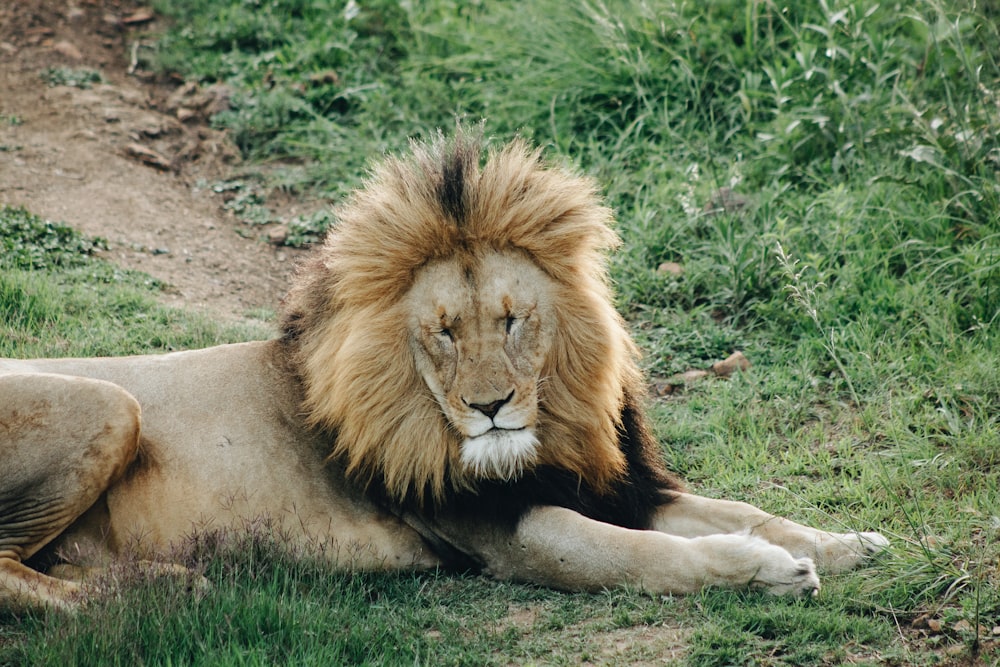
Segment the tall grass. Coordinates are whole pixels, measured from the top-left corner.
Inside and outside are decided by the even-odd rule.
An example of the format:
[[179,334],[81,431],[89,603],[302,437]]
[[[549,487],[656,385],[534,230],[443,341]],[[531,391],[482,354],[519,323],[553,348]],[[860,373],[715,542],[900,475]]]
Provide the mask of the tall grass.
[[[539,0],[528,3],[353,3],[282,0],[212,3],[213,12],[198,0],[186,0],[163,6],[177,15],[179,28],[163,41],[160,64],[206,80],[225,79],[238,91],[234,109],[217,116],[249,157],[280,161],[288,171],[276,183],[335,195],[358,182],[365,160],[463,116],[487,118],[489,131],[502,140],[520,131],[599,176],[620,214],[632,261],[621,279],[626,303],[653,301],[652,290],[688,308],[709,300],[729,317],[752,319],[763,305],[782,301],[781,273],[771,250],[779,239],[790,253],[838,280],[830,298],[851,299],[881,277],[909,282],[924,277],[946,283],[956,299],[957,326],[971,326],[997,312],[997,272],[996,102],[992,89],[1000,71],[991,50],[997,28],[970,8],[948,8],[928,0],[903,10],[870,2],[799,3],[785,8],[766,2],[671,3],[630,0],[573,3]],[[754,209],[738,219],[701,214],[713,191],[732,186],[752,198]],[[664,258],[683,259],[691,271],[677,294],[647,275]]]
[[[224,82],[234,90],[232,108],[216,117],[253,165],[267,165],[268,187],[333,201],[360,181],[368,161],[461,118],[484,118],[497,143],[519,133],[546,147],[549,158],[574,165],[598,179],[616,210],[624,246],[611,262],[621,310],[629,319],[654,377],[702,367],[740,348],[755,365],[728,381],[698,383],[650,405],[666,456],[700,493],[751,501],[777,513],[829,529],[882,529],[895,546],[870,569],[826,579],[823,596],[811,606],[722,591],[664,603],[620,591],[603,596],[565,596],[467,579],[334,577],[267,550],[267,575],[241,570],[239,554],[209,560],[209,577],[223,589],[200,601],[127,598],[138,614],[163,620],[165,643],[127,654],[141,661],[162,650],[175,662],[263,663],[288,654],[298,661],[475,663],[611,661],[581,634],[613,641],[618,630],[647,626],[660,638],[671,628],[695,628],[679,636],[676,655],[693,664],[933,664],[948,646],[991,656],[1000,619],[997,570],[1000,505],[1000,319],[1000,73],[995,2],[878,3],[873,0],[672,2],[668,0],[349,2],[329,0],[172,0],[158,5],[175,23],[159,43],[155,65],[204,82]],[[190,329],[151,307],[92,301],[87,331],[62,315],[62,302],[87,304],[86,281],[67,289],[59,266],[42,285],[21,267],[0,274],[5,354],[35,354],[64,349],[136,351],[208,341],[214,332],[168,341],[160,333]],[[123,650],[132,618],[116,607],[67,627],[44,617],[27,623],[27,638],[0,638],[0,660],[58,660],[40,647],[56,637],[71,647],[81,632],[101,634],[92,652],[58,653],[60,662],[94,662]],[[641,642],[626,658],[649,659],[677,647]],[[125,341],[86,342],[116,328],[146,331]],[[373,645],[355,651],[353,617]],[[539,612],[521,626],[508,613],[527,608]],[[682,265],[681,275],[656,271],[664,260]],[[203,628],[244,628],[212,639]],[[554,644],[571,647],[553,657],[545,651]]]

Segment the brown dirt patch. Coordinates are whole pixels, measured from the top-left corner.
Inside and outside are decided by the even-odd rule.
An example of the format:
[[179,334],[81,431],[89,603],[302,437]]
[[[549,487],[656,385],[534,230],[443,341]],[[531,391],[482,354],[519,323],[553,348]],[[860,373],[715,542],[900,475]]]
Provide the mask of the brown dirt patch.
[[541,664],[577,664],[588,667],[611,665],[631,665],[637,667],[652,667],[656,665],[676,664],[684,658],[689,647],[690,628],[663,624],[608,628],[605,619],[592,618],[567,627],[551,626],[548,620],[551,610],[545,603],[511,604],[507,616],[502,622],[502,628],[513,628],[533,645],[550,647],[549,657],[541,659]]
[[[222,199],[208,187],[238,170],[238,157],[223,133],[206,126],[204,115],[169,107],[166,101],[181,82],[154,82],[129,66],[148,31],[158,29],[158,20],[138,4],[108,0],[84,0],[78,3],[49,0],[24,0],[0,4],[0,204],[19,205],[41,216],[71,225],[86,234],[103,237],[109,242],[108,258],[123,266],[144,271],[168,285],[163,300],[239,320],[255,309],[276,307],[287,286],[298,251],[262,242],[263,230],[248,227],[222,209]],[[49,84],[44,76],[49,67],[99,71],[103,81],[88,88]]]

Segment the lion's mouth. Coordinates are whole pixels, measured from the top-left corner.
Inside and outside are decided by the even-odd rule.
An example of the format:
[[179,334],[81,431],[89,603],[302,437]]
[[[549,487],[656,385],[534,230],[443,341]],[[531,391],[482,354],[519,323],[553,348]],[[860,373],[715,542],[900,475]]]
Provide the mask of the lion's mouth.
[[518,478],[526,468],[533,464],[537,456],[538,441],[533,432],[527,428],[509,429],[495,427],[481,435],[467,438],[462,444],[460,457],[463,465],[479,477],[493,479],[510,480]]

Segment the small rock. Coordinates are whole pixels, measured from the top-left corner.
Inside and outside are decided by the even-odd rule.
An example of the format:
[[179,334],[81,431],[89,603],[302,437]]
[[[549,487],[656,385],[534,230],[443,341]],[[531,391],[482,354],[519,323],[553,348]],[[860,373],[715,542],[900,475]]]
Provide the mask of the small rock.
[[184,105],[185,99],[195,94],[198,90],[198,86],[196,82],[186,82],[170,94],[165,101],[165,106],[167,110],[174,111]]
[[126,103],[138,106],[143,106],[147,104],[148,98],[146,94],[140,90],[136,89],[117,87],[112,87],[112,92],[116,94],[120,100]]
[[122,23],[129,26],[142,24],[152,21],[156,18],[155,13],[151,8],[144,7],[136,10],[122,19]]
[[12,56],[16,54],[18,50],[16,46],[8,42],[4,41],[0,41],[0,51],[4,54]]
[[669,382],[659,381],[661,382],[655,382],[650,385],[650,390],[652,394],[658,397],[664,397],[673,394],[677,389],[678,385],[674,385]]
[[83,54],[75,45],[68,41],[63,40],[54,44],[52,48],[57,53],[73,60],[79,61],[83,59]]
[[151,121],[149,124],[139,127],[133,136],[137,138],[141,136],[152,138],[156,138],[162,136],[164,133],[164,127]]
[[972,630],[972,626],[966,619],[962,619],[954,624],[953,629],[958,632],[967,632]]
[[152,249],[152,255],[163,255],[170,254],[169,248],[161,247]]
[[734,371],[745,371],[751,367],[751,363],[740,351],[736,351],[724,360],[717,362],[711,366],[711,371],[716,375],[722,377],[729,377]]
[[[198,84],[194,82],[186,82],[169,95],[165,102],[165,108],[176,113],[179,118],[184,114],[201,114],[209,118],[221,112],[231,108],[232,89],[223,84],[214,84],[204,89],[199,88]],[[181,109],[188,110],[181,113]],[[193,118],[193,115],[186,118]]]
[[684,270],[681,264],[674,262],[662,262],[657,269],[657,273],[662,274],[667,274],[678,277],[683,275]]
[[692,369],[668,378],[667,383],[673,385],[682,385],[705,378],[709,375],[708,371]]
[[980,625],[978,627],[974,627],[967,619],[962,619],[955,623],[952,629],[956,632],[963,633],[975,633],[979,636],[984,636],[987,634],[987,630],[984,626]]
[[278,225],[268,230],[267,234],[269,242],[275,245],[283,245],[289,236],[288,228],[284,225]]
[[209,99],[203,108],[204,113],[209,117],[213,116],[221,112],[229,110],[231,107],[230,101],[232,96],[232,90],[228,85],[217,83],[208,87],[206,90]]
[[70,6],[67,10],[65,15],[67,20],[72,23],[78,23],[83,21],[86,17],[86,13],[82,8]]
[[138,143],[130,143],[125,146],[126,154],[148,165],[161,170],[169,170],[172,164],[161,154]]
[[39,26],[26,29],[24,35],[30,37],[49,37],[54,35],[55,33],[54,29],[48,26]]
[[193,119],[197,118],[198,112],[194,110],[184,107],[180,107],[176,110],[175,114],[179,121],[183,123]]

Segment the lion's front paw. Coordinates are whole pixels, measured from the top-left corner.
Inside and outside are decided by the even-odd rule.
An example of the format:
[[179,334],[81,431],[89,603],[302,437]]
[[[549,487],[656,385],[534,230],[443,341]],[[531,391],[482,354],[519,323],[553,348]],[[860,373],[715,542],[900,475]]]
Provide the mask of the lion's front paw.
[[759,546],[762,564],[749,584],[753,587],[763,588],[768,594],[801,596],[806,595],[816,596],[820,588],[820,582],[812,559],[805,557],[796,559],[783,548],[765,543]]
[[821,569],[828,572],[841,572],[858,566],[868,559],[886,549],[889,545],[888,539],[878,533],[872,532],[838,534],[834,533],[828,533],[817,547],[817,560]]

